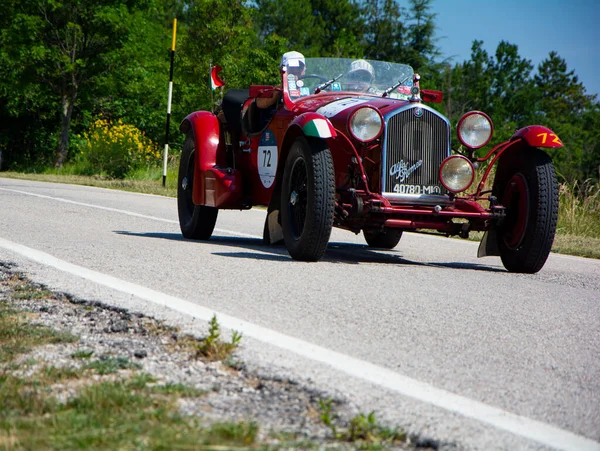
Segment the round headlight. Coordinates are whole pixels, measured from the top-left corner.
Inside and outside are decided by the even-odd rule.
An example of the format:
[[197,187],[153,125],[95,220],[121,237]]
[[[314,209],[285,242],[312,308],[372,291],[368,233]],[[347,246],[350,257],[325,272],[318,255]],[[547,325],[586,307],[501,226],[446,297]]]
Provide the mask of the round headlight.
[[378,111],[370,107],[364,107],[356,110],[351,116],[349,122],[349,129],[353,136],[360,141],[365,142],[370,141],[376,138],[381,134],[383,127],[383,121],[381,116]]
[[491,119],[485,113],[474,111],[466,114],[459,120],[457,129],[458,137],[462,144],[467,147],[476,149],[485,146],[491,139],[493,132],[493,125]]
[[447,158],[443,161],[440,167],[439,174],[440,179],[444,187],[452,192],[460,192],[469,188],[474,180],[475,171],[472,163],[468,159],[463,156],[455,155]]

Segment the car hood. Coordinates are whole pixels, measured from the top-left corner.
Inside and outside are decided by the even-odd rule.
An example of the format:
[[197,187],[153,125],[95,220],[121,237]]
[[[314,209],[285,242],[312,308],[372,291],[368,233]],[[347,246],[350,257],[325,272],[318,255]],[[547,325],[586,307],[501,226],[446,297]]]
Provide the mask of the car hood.
[[410,102],[405,100],[389,98],[384,98],[367,95],[355,95],[340,93],[331,94],[327,93],[322,93],[315,95],[303,98],[296,101],[293,112],[298,115],[308,112],[316,112],[328,118],[343,117],[347,116],[360,107],[369,106],[377,109],[384,115],[393,110],[405,105]]

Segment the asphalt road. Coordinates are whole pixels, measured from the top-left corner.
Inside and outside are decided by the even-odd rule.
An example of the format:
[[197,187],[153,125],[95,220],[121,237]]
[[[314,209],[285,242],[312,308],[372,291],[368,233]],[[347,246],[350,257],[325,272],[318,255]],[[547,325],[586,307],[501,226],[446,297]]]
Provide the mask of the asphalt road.
[[242,358],[252,366],[271,372],[287,374],[351,398],[365,413],[375,409],[378,418],[469,449],[600,449],[600,261],[552,254],[538,275],[509,275],[496,257],[476,259],[477,243],[408,233],[393,251],[370,251],[360,235],[334,230],[327,252],[320,263],[292,262],[284,247],[268,247],[261,244],[265,210],[221,211],[213,238],[208,242],[185,241],[179,231],[175,199],[78,186],[33,182],[0,178],[0,261],[14,262],[33,279],[74,295],[140,310],[198,333],[206,330],[206,319],[215,312],[223,325],[243,332]]

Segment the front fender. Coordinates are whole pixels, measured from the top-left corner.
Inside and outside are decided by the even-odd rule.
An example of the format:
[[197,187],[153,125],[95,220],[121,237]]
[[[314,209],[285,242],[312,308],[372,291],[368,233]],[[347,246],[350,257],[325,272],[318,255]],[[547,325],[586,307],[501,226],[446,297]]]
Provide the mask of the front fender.
[[298,116],[291,122],[290,126],[296,125],[300,127],[305,136],[327,139],[325,138],[336,138],[337,133],[330,121],[326,117],[314,112],[308,112]]
[[516,131],[511,138],[512,141],[520,138],[524,140],[532,147],[555,148],[563,147],[563,143],[555,133],[550,129],[546,127],[538,125],[533,125],[522,128]]

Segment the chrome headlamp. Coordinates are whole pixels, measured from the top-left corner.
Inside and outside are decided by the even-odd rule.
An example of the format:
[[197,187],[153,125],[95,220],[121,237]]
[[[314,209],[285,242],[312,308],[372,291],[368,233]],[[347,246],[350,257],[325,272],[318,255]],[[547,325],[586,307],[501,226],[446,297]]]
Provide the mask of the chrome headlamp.
[[475,111],[464,114],[458,123],[457,132],[460,142],[466,147],[474,149],[480,148],[486,145],[491,139],[493,132],[493,125],[491,119],[484,113]]
[[459,155],[454,155],[445,159],[440,166],[439,175],[440,181],[447,190],[454,193],[464,191],[470,187],[474,179],[475,171],[473,164],[466,157]]
[[356,110],[351,116],[349,120],[349,130],[356,139],[362,142],[367,142],[376,139],[381,133],[383,129],[383,120],[379,112],[373,108],[369,107],[363,107]]

